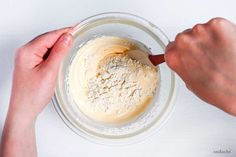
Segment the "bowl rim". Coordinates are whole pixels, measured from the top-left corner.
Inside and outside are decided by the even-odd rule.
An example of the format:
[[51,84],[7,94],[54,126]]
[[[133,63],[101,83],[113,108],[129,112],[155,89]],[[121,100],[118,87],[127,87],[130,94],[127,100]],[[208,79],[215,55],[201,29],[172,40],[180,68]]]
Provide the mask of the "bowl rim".
[[[173,75],[173,90],[168,104],[170,104],[166,110],[163,114],[160,121],[161,121],[158,126],[154,126],[158,123],[155,123],[147,129],[144,131],[140,133],[133,136],[119,139],[115,139],[103,138],[99,136],[93,135],[90,134],[85,131],[74,126],[66,117],[67,117],[64,113],[60,107],[56,94],[56,89],[52,99],[52,101],[54,108],[60,117],[66,125],[69,128],[75,133],[81,137],[87,140],[98,144],[114,146],[112,145],[123,145],[136,143],[142,141],[155,134],[154,133],[154,132],[160,129],[170,117],[175,107],[174,102],[176,98],[176,95],[178,87],[178,83],[176,78],[176,74],[170,69],[170,70]],[[143,24],[145,27],[144,23],[146,23],[150,27],[151,25],[151,29],[155,29],[155,31],[158,31],[160,35],[162,35],[161,39],[162,39],[166,40],[166,44],[169,43],[169,40],[165,33],[158,27],[144,18],[130,13],[124,12],[103,12],[105,13],[101,13],[90,16],[84,19],[80,22],[74,26],[70,32],[73,36],[75,36],[77,32],[81,27],[81,26],[85,25],[90,22],[89,21],[99,17],[101,18],[108,16],[115,16],[113,15],[121,16],[125,17],[131,20],[135,18],[135,20],[137,20]],[[137,136],[143,136],[138,138]]]
[[170,41],[167,35],[157,26],[148,20],[142,17],[131,13],[125,12],[103,12],[101,13],[95,14],[87,17],[82,20],[73,26],[71,30],[68,32],[72,35],[75,36],[75,35],[81,26],[85,24],[94,18],[97,17],[109,15],[114,15],[112,16],[117,15],[124,16],[132,18],[135,18],[137,20],[148,23],[150,26],[158,30],[161,34],[162,35],[168,40],[168,43],[170,43]]

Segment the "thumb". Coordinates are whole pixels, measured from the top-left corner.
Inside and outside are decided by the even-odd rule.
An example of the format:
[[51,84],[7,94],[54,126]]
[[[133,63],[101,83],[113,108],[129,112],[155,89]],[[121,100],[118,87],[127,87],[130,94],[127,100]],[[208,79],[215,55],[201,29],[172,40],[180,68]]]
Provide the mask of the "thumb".
[[70,49],[73,43],[73,36],[69,33],[65,33],[60,36],[60,37],[56,42],[52,48],[50,53],[48,57],[45,62],[45,68],[48,68],[54,70],[58,69],[62,60],[63,60],[65,56]]

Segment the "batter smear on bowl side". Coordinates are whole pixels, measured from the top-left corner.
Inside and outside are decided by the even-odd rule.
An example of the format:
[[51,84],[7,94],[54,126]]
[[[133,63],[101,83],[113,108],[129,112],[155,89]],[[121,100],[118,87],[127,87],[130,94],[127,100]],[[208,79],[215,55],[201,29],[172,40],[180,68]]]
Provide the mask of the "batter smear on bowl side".
[[78,51],[71,64],[69,71],[69,88],[71,96],[82,112],[88,117],[95,121],[105,123],[115,124],[127,122],[134,119],[143,113],[150,104],[154,96],[159,83],[159,72],[157,68],[144,64],[137,60],[131,58],[128,54],[129,51],[136,50],[143,50],[138,43],[135,42],[126,38],[115,37],[111,36],[103,36],[91,40],[84,44]]

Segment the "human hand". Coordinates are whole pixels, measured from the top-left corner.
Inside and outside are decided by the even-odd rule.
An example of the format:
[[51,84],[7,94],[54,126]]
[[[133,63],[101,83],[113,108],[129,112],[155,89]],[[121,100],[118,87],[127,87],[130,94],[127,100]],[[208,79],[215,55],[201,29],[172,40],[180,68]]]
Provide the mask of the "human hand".
[[197,24],[192,28],[180,33],[176,36],[175,41],[171,42],[166,48],[165,59],[169,67],[175,71],[184,81],[189,89],[195,93],[198,97],[207,102],[233,115],[236,115],[236,45],[236,26],[232,23],[225,19],[219,18],[215,18],[204,24]]
[[34,39],[25,45],[18,49],[15,61],[15,67],[14,71],[12,93],[8,113],[4,127],[0,150],[0,156],[9,157],[28,157],[37,156],[35,132],[35,121],[37,116],[47,104],[53,94],[58,71],[62,60],[72,45],[73,41],[73,37],[69,34],[70,28],[62,29],[43,34]]
[[65,28],[63,29],[57,30],[43,34],[37,37],[28,43],[17,50],[13,80],[12,94],[11,97],[9,109],[9,113],[12,114],[21,119],[25,119],[32,120],[36,117],[49,102],[53,94],[58,71],[62,60],[69,50],[73,42],[73,38],[68,32],[71,28]]

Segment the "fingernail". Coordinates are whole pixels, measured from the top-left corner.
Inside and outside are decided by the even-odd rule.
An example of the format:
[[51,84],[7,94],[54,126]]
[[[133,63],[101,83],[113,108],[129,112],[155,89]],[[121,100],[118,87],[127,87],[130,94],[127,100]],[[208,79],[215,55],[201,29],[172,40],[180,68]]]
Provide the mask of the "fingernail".
[[62,42],[66,45],[70,45],[70,44],[72,40],[72,35],[68,33],[67,33],[63,35],[61,41],[62,39]]

